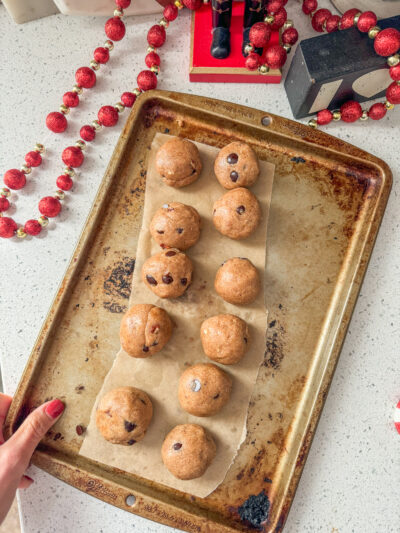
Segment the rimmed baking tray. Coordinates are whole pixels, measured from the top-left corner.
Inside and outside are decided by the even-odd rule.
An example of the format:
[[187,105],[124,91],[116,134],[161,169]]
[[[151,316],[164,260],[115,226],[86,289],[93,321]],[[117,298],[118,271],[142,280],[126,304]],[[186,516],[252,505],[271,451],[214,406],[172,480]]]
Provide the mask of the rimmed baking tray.
[[[45,400],[56,396],[65,400],[67,409],[61,420],[44,439],[33,457],[33,463],[70,484],[111,504],[159,522],[190,532],[224,533],[254,531],[277,532],[282,530],[308,452],[383,213],[391,186],[391,172],[383,161],[347,143],[298,123],[264,112],[213,99],[170,92],[152,91],[140,96],[120,137],[72,259],[31,355],[14,398],[6,423],[6,436],[10,436],[30,410]],[[82,439],[75,426],[87,424],[95,397],[119,347],[119,322],[128,300],[142,210],[149,148],[156,132],[165,132],[220,147],[233,140],[241,140],[251,144],[261,158],[277,165],[269,220],[265,292],[270,315],[265,356],[250,405],[247,437],[223,483],[208,497],[201,499],[80,457],[78,453]]]

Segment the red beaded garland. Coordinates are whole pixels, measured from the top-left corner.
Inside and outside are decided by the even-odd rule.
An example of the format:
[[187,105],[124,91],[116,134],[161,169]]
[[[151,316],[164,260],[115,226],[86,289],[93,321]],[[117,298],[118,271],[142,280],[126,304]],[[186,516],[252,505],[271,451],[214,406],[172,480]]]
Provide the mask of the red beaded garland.
[[10,206],[10,203],[8,199],[0,196],[0,212],[3,212],[8,210]]
[[357,25],[358,30],[362,32],[367,32],[373,27],[377,24],[377,16],[371,11],[366,11],[361,14],[358,20]]
[[389,73],[391,77],[394,81],[400,81],[400,64],[398,64],[398,65],[390,67],[389,72]]
[[252,44],[256,47],[260,47],[261,48],[265,47],[269,40],[271,35],[271,26],[263,22],[256,22],[251,28],[249,34],[249,39]]
[[118,111],[112,106],[107,105],[100,108],[98,112],[98,119],[100,123],[101,124],[106,127],[111,127],[115,125],[118,121],[119,116],[118,115]]
[[282,41],[284,44],[293,45],[297,42],[298,38],[299,37],[298,32],[294,27],[290,27],[285,30],[282,34]]
[[125,9],[129,7],[131,3],[131,0],[115,0],[115,2],[118,8],[121,9]]
[[316,120],[317,120],[317,124],[321,125],[325,125],[330,123],[333,119],[333,115],[331,111],[327,109],[325,109],[318,112]]
[[136,100],[136,96],[134,93],[128,92],[124,92],[121,96],[121,101],[124,105],[124,106],[129,108],[132,107]]
[[286,22],[287,18],[287,13],[284,7],[280,9],[273,15],[274,19],[273,23],[270,25],[272,30],[275,31],[279,30],[284,24]]
[[88,67],[81,67],[76,71],[75,76],[76,83],[81,87],[86,88],[92,88],[96,83],[96,75],[94,71]]
[[0,237],[6,238],[10,238],[13,237],[17,229],[17,225],[13,219],[8,217],[1,217],[0,220]]
[[150,46],[155,46],[153,47],[158,48],[160,47],[165,43],[166,37],[166,32],[164,27],[159,25],[153,25],[149,30],[147,36],[147,40]]
[[368,116],[373,120],[379,120],[383,118],[386,114],[387,111],[385,105],[382,103],[376,103],[371,106],[371,107],[368,112]]
[[246,57],[245,64],[245,65],[248,70],[255,70],[259,67],[260,63],[260,57],[257,53],[253,52],[252,52]]
[[47,115],[46,120],[46,125],[48,129],[55,133],[61,133],[65,131],[67,127],[68,124],[65,116],[60,112],[52,112]]
[[354,122],[359,119],[362,115],[362,110],[361,106],[358,102],[354,101],[348,101],[343,104],[340,109],[341,115],[341,119],[345,122],[349,123]]
[[145,91],[149,90],[154,89],[157,87],[157,76],[152,71],[148,70],[143,70],[145,71],[141,71],[137,77],[137,83],[140,90]]
[[284,64],[286,60],[287,56],[287,52],[282,46],[277,44],[278,45],[273,45],[268,48],[265,53],[265,59],[267,66],[273,69],[277,69],[281,68]]
[[313,12],[317,9],[318,5],[318,4],[317,0],[305,0],[303,3],[302,8],[303,12],[307,15],[311,14]]
[[150,68],[155,65],[158,66],[160,65],[160,57],[157,53],[153,52],[151,52],[147,54],[145,58],[145,62],[147,67]]
[[182,0],[185,7],[191,10],[195,10],[194,11],[200,8],[203,4],[203,0]]
[[62,155],[62,160],[65,165],[75,168],[81,166],[84,160],[84,156],[82,151],[80,148],[73,146],[69,146],[63,150]]
[[400,33],[397,29],[393,28],[387,28],[379,32],[374,41],[374,48],[377,54],[386,57],[396,53],[400,47]]
[[339,24],[341,19],[339,15],[331,15],[326,19],[325,26],[327,33],[331,33],[337,31],[339,27]]
[[125,35],[126,30],[124,22],[118,17],[113,17],[108,19],[105,25],[105,32],[108,38],[114,41],[120,41]]
[[64,191],[67,191],[71,189],[73,185],[73,181],[69,175],[65,174],[58,176],[56,183],[58,188]]
[[347,10],[343,15],[342,15],[340,23],[340,29],[342,30],[350,28],[354,26],[354,19],[356,15],[360,13],[360,9],[355,8]]
[[80,135],[83,140],[89,142],[93,141],[95,139],[96,133],[95,128],[89,125],[85,125],[81,127],[80,131]]
[[21,171],[17,169],[9,169],[4,175],[4,182],[7,187],[14,190],[19,190],[23,188],[26,184],[26,178],[25,174]]
[[32,236],[35,236],[41,233],[42,227],[38,221],[34,219],[31,219],[26,222],[24,226],[24,231],[28,234]]
[[400,104],[400,85],[398,85],[396,81],[393,81],[389,86],[386,91],[386,98],[390,103],[395,104]]
[[314,14],[311,21],[312,26],[316,32],[323,32],[324,30],[323,26],[325,22],[331,15],[330,11],[326,9],[318,9]]
[[93,53],[94,60],[101,64],[104,64],[108,62],[110,57],[108,49],[104,47],[99,47],[94,50],[94,55]]
[[166,20],[170,22],[176,19],[178,15],[178,7],[171,3],[164,7],[163,15]]
[[25,161],[27,165],[31,167],[35,167],[39,166],[42,162],[42,158],[40,153],[36,151],[29,151],[25,156]]
[[55,217],[60,213],[61,209],[61,204],[59,200],[50,196],[48,196],[41,199],[39,203],[39,210],[41,214],[47,217],[51,218]]
[[70,107],[77,107],[79,104],[79,98],[78,94],[72,91],[67,91],[63,96],[63,102],[65,106]]

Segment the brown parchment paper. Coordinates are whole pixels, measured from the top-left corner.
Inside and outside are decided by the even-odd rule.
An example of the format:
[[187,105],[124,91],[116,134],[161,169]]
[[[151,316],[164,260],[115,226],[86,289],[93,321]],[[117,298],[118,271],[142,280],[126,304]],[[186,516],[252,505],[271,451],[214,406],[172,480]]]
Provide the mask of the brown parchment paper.
[[[261,175],[252,189],[262,207],[263,219],[255,233],[245,240],[235,241],[221,235],[212,225],[212,208],[214,201],[226,192],[219,184],[213,172],[213,165],[218,149],[204,144],[197,143],[204,166],[201,175],[195,183],[181,189],[174,189],[163,184],[155,168],[155,152],[170,136],[158,133],[153,140],[147,173],[143,221],[139,237],[135,268],[129,304],[150,303],[163,307],[177,324],[172,338],[162,351],[147,359],[136,359],[129,356],[121,349],[97,397],[80,454],[92,459],[199,497],[206,497],[222,482],[245,436],[248,405],[264,354],[267,319],[263,290],[253,304],[238,307],[223,301],[215,292],[213,286],[215,274],[222,262],[231,257],[248,257],[258,269],[264,286],[267,224],[275,165],[260,161]],[[200,362],[210,362],[203,353],[199,332],[203,319],[220,313],[233,313],[248,322],[250,329],[249,349],[242,361],[235,365],[222,367],[233,377],[232,396],[227,405],[215,416],[203,418],[195,417],[184,412],[180,407],[177,394],[179,377],[187,366]],[[202,217],[203,225],[201,237],[197,244],[186,252],[194,263],[194,280],[183,296],[174,300],[159,299],[141,280],[142,264],[149,256],[161,250],[151,238],[149,228],[152,215],[162,204],[178,201],[194,206]],[[143,389],[150,395],[154,408],[153,420],[144,439],[130,447],[111,444],[102,438],[95,425],[95,412],[99,398],[113,388],[130,385]],[[175,425],[188,422],[201,424],[211,432],[217,444],[217,456],[202,478],[186,481],[179,480],[172,476],[162,463],[160,450],[164,437]]]

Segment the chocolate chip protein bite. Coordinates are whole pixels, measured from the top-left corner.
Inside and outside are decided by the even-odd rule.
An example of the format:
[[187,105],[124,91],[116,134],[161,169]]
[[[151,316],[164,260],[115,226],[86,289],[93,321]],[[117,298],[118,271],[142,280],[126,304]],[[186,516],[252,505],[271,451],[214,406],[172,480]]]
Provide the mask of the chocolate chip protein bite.
[[130,308],[125,314],[122,319],[120,327],[120,339],[123,350],[131,356],[138,358],[146,358],[160,351],[164,347],[171,337],[173,329],[173,323],[167,312],[163,309],[150,304],[138,304]]
[[142,280],[156,295],[162,298],[176,298],[182,295],[186,290],[190,284],[192,279],[193,267],[191,260],[182,252],[176,249],[170,249],[154,255],[146,260],[142,268]]
[[196,209],[188,205],[177,202],[162,205],[154,215],[150,225],[150,231],[153,238],[162,248],[176,248],[180,250],[185,250],[195,244],[198,240],[200,236],[201,226],[201,219]]
[[109,391],[99,402],[96,413],[96,424],[99,431],[106,440],[114,444],[119,444],[129,446],[143,439],[152,418],[153,412],[152,402],[146,393],[139,389],[132,387],[121,387]]
[[194,365],[185,370],[181,376],[179,382],[178,396],[181,407],[187,412],[193,415],[204,417],[213,415],[220,411],[228,401],[230,397],[232,386],[232,381],[229,375],[217,366],[210,363]]
[[250,303],[255,300],[260,291],[261,285],[260,278],[257,270],[251,262],[245,258],[231,258],[221,265],[216,274],[214,285],[216,292],[225,300],[230,303],[238,305]]
[[245,188],[237,188],[226,193],[214,203],[213,210],[213,223],[217,230],[222,234],[232,239],[240,240],[247,237],[255,231],[259,224],[261,219],[261,209],[257,199],[252,192]]
[[163,443],[161,451],[163,463],[170,472],[177,478],[183,480],[188,480],[197,478],[203,475],[215,457],[216,453],[216,446],[214,441],[210,434],[201,426],[196,424],[182,424],[175,427],[168,433]]
[[221,364],[228,365],[234,364],[240,361],[248,349],[250,338],[247,323],[240,318],[231,314],[220,314],[207,319],[202,323],[200,332],[203,349],[206,355],[212,360]]
[[197,146],[189,140],[173,137],[162,145],[157,151],[155,163],[157,171],[161,176],[164,183],[170,186],[178,188],[186,186],[194,182],[198,177],[202,169],[202,164]]
[[236,141],[229,144],[220,150],[214,164],[214,171],[217,178],[221,185],[227,189],[233,189],[239,187],[251,187],[256,181],[260,171],[257,156],[251,147],[245,143]]

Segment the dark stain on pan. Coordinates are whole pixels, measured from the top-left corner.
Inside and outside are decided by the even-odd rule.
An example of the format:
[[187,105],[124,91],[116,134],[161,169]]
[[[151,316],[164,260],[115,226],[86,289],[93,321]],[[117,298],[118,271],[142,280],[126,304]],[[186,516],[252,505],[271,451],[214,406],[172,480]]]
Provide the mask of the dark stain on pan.
[[262,531],[262,526],[268,519],[270,507],[270,500],[264,490],[257,495],[251,495],[242,505],[238,507],[238,512],[241,520],[258,530]]
[[273,320],[269,326],[273,331],[268,332],[267,336],[266,345],[266,350],[263,365],[268,368],[278,370],[284,357],[284,349],[282,339],[285,333],[284,327],[280,326],[276,327],[276,320]]
[[129,298],[132,277],[135,265],[135,259],[125,257],[120,261],[116,262],[104,284],[104,291],[106,295],[121,297],[125,299]]
[[293,157],[292,156],[291,161],[296,163],[296,164],[300,163],[304,163],[307,161],[304,158],[300,157]]
[[112,313],[120,314],[121,313],[125,313],[127,310],[127,306],[121,305],[114,302],[103,302],[103,307],[107,310]]

